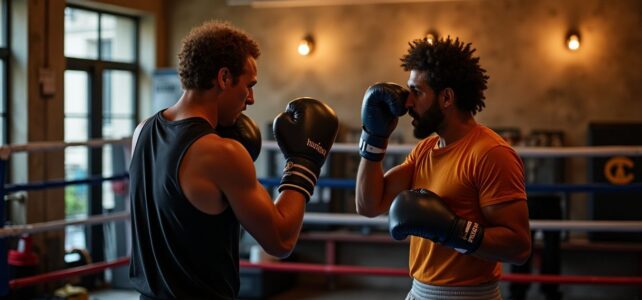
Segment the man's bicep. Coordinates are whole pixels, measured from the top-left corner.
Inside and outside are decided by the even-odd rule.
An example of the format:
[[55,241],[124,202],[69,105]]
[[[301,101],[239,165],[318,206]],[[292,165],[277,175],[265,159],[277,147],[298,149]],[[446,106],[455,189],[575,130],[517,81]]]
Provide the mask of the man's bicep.
[[504,227],[518,234],[523,235],[529,234],[529,217],[527,204],[525,200],[515,199],[514,200],[492,205],[482,207],[482,212],[486,225],[490,227]]
[[409,189],[412,187],[412,182],[414,171],[414,166],[410,164],[406,163],[401,164],[396,166],[387,171],[384,176],[384,201],[388,207],[393,200],[401,191]]
[[[271,226],[275,223],[273,218],[277,212],[270,196],[265,189],[258,181],[256,177],[256,172],[252,161],[249,155],[244,151],[237,151],[233,149],[227,152],[227,159],[221,159],[222,166],[221,170],[227,170],[224,172],[217,172],[215,180],[222,191],[240,223],[253,237],[259,240],[272,230]],[[233,147],[242,147],[239,143],[234,143]]]

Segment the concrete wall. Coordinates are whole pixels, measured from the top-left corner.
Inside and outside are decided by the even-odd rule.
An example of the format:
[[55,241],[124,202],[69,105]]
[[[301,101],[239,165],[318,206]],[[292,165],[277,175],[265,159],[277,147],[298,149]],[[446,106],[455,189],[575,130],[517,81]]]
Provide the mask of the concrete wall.
[[[247,112],[261,122],[268,122],[292,98],[305,95],[322,99],[334,107],[343,123],[353,127],[360,127],[359,110],[364,89],[375,81],[389,80],[405,83],[408,75],[399,67],[399,59],[406,51],[408,41],[420,37],[430,29],[472,42],[490,76],[486,110],[478,115],[478,120],[492,127],[516,126],[525,131],[532,129],[560,129],[566,131],[569,145],[585,145],[587,124],[591,121],[642,121],[642,102],[636,98],[641,91],[642,47],[642,2],[635,0],[598,1],[566,0],[562,1],[504,0],[466,1],[281,8],[252,8],[248,6],[227,6],[224,1],[186,0],[168,3],[170,63],[175,66],[180,41],[190,28],[210,19],[227,20],[249,32],[261,44],[262,56],[259,60],[259,83],[256,88],[256,105]],[[313,34],[318,45],[311,58],[298,56],[295,51],[298,40],[306,33]],[[575,27],[581,32],[582,46],[578,52],[567,51],[564,42],[566,32]],[[411,138],[408,120],[400,122],[400,128]]]

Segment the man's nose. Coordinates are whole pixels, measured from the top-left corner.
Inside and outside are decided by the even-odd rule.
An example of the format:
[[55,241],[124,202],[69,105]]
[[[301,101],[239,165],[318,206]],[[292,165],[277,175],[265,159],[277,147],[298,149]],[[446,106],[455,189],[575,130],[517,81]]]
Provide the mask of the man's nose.
[[254,98],[253,93],[251,90],[246,100],[246,104],[249,105],[253,105],[255,102]]

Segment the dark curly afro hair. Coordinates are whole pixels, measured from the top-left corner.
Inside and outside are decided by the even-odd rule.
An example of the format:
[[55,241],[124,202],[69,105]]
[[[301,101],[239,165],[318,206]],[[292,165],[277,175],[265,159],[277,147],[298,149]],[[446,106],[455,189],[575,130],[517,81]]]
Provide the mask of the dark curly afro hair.
[[453,89],[456,99],[455,104],[458,109],[470,112],[474,115],[485,107],[485,99],[484,92],[487,88],[487,81],[489,77],[485,74],[486,70],[479,66],[479,57],[472,56],[476,49],[472,48],[470,43],[465,44],[457,38],[453,40],[449,36],[445,39],[441,38],[431,43],[425,38],[410,41],[408,53],[401,58],[402,66],[405,71],[415,70],[427,72],[427,83],[437,94],[447,87]]
[[234,84],[238,83],[238,78],[243,72],[244,65],[249,57],[258,58],[260,51],[256,42],[245,33],[226,22],[218,21],[209,21],[193,29],[184,39],[178,57],[178,70],[182,86],[186,89],[206,90],[214,87],[212,82],[216,77],[219,70],[225,67],[229,69],[233,77]]

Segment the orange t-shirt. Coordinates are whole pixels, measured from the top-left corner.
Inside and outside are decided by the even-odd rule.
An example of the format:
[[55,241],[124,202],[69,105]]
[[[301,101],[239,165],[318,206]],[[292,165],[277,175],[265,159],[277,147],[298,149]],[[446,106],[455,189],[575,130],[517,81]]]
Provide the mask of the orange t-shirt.
[[[412,188],[423,188],[431,190],[441,197],[446,205],[458,216],[485,225],[489,224],[482,216],[481,208],[487,206],[515,200],[526,200],[523,165],[516,153],[500,136],[485,126],[478,125],[461,139],[443,148],[435,148],[439,138],[435,136],[424,139],[416,145],[403,163],[414,166],[413,182]],[[501,263],[488,261],[459,253],[452,248],[437,244],[427,239],[411,236],[409,263],[411,276],[425,284],[455,286],[477,285],[498,280],[501,274]]]

